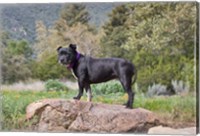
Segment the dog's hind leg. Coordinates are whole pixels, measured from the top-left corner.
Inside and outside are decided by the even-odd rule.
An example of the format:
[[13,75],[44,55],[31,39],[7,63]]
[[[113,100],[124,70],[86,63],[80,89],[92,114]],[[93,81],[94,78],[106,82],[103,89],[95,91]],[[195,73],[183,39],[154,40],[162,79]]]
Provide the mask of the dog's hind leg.
[[128,91],[126,91],[128,95],[128,100],[126,104],[126,107],[132,109],[133,108],[134,96],[134,92],[130,89],[125,89]]
[[90,102],[92,101],[92,96],[93,98],[90,85],[86,85],[85,89],[86,88],[87,97],[87,101]]
[[133,108],[134,98],[135,93],[132,91],[132,89],[131,89],[129,90],[128,91],[128,99],[127,106],[125,107],[129,108]]
[[134,93],[131,88],[131,79],[128,78],[124,76],[121,78],[120,77],[120,81],[125,91],[127,92],[128,96],[128,100],[126,104],[127,109],[128,108],[132,108],[133,106],[132,107],[134,100]]

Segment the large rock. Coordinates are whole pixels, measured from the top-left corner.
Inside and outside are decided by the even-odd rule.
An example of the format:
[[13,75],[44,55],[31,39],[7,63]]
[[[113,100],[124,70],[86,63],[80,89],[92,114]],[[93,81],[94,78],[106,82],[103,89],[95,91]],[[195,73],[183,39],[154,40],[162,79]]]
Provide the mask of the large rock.
[[151,112],[147,110],[140,108],[132,109],[128,109],[121,105],[116,105],[100,104],[88,102],[74,100],[52,99],[46,99],[32,103],[27,107],[26,112],[26,116],[27,120],[31,120],[34,116],[38,116],[38,121],[35,127],[34,131],[47,132],[109,132],[113,133],[124,132],[128,132],[147,133],[148,129],[155,126],[159,125],[159,119]]
[[150,128],[148,132],[148,134],[155,134],[153,135],[158,134],[166,134],[170,135],[168,134],[173,135],[171,134],[175,135],[174,134],[178,135],[176,134],[181,135],[189,135],[187,134],[191,135],[195,135],[196,133],[196,127],[184,128],[174,129],[174,128],[159,126],[155,126],[157,127]]

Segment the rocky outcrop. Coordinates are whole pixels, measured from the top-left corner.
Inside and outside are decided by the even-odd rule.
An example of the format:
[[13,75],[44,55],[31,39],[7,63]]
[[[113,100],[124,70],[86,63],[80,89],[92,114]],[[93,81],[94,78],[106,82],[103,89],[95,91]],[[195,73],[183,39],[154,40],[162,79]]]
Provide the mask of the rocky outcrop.
[[143,133],[147,133],[148,129],[155,126],[159,125],[159,119],[150,111],[140,108],[132,109],[128,109],[121,105],[113,105],[94,103],[82,101],[73,100],[53,99],[46,99],[32,103],[27,107],[26,112],[26,116],[27,120],[31,120],[34,116],[38,116],[38,121],[35,126],[34,130],[42,132],[82,132],[117,133],[132,132]]
[[159,126],[155,126],[157,127],[150,128],[148,132],[148,134],[162,134],[173,135],[171,134],[175,135],[173,134],[178,135],[176,134],[181,135],[189,135],[187,134],[191,135],[195,135],[196,133],[196,127],[184,128],[176,129],[168,127]]

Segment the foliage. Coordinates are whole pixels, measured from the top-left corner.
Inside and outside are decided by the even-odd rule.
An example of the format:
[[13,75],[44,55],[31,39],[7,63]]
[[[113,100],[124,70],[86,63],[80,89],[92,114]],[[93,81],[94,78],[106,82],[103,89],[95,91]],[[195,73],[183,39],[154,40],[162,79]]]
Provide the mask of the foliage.
[[3,52],[2,53],[2,69],[3,83],[13,83],[22,80],[26,80],[26,79],[31,77],[32,73],[31,74],[30,66],[32,51],[31,47],[29,46],[27,42],[23,40],[19,41],[13,41],[8,38],[5,42],[3,47],[2,48]]
[[101,39],[101,44],[104,55],[109,56],[120,57],[125,56],[122,54],[127,53],[123,48],[119,48],[127,41],[128,35],[127,36],[128,30],[128,26],[126,23],[126,22],[128,19],[132,9],[129,9],[126,4],[124,4],[119,6],[118,6],[114,9],[113,9],[111,14],[109,14],[109,20],[103,27],[105,34]]
[[194,57],[193,54],[189,54],[194,51],[194,43],[195,17],[196,10],[195,3],[167,3],[163,4],[159,3],[142,3],[144,4],[134,5],[134,9],[135,13],[130,19],[132,24],[130,33],[130,37],[126,45],[128,49],[140,49],[138,50],[144,49],[162,53],[164,47],[165,51],[169,51],[170,55],[183,55],[192,58]]
[[168,86],[169,89],[167,90],[167,86],[159,84],[155,84],[155,83],[151,86],[148,87],[147,95],[148,97],[152,97],[158,95],[167,95],[178,94],[176,95],[183,94],[187,94],[189,92],[190,88],[189,81],[185,82],[184,83],[181,79],[180,81],[176,80],[171,80],[171,85],[169,86],[173,88],[169,88]]
[[167,87],[165,85],[157,84],[154,83],[153,85],[148,87],[147,95],[148,97],[152,97],[156,95],[162,95],[167,93]]
[[[27,129],[27,127],[33,122],[27,122],[24,120],[25,116],[25,110],[28,104],[41,99],[50,98],[59,98],[70,99],[74,96],[75,96],[77,92],[71,91],[66,92],[64,91],[53,91],[49,92],[43,91],[44,92],[24,91],[5,91],[5,90],[2,92],[4,97],[2,103],[3,101],[3,115],[4,119],[3,130],[24,129],[28,130]],[[135,108],[140,107],[147,109],[160,114],[162,113],[162,116],[168,119],[168,120],[181,122],[183,125],[183,122],[195,122],[196,120],[196,111],[195,109],[196,105],[196,100],[194,96],[193,95],[181,96],[178,95],[170,97],[160,97],[148,98],[146,97],[142,94],[136,94],[135,97],[135,101],[134,106]],[[112,104],[122,104],[127,101],[127,94],[120,93],[114,94],[116,93],[109,93],[111,94],[101,95],[95,95],[93,98],[93,102],[97,102],[100,103],[100,102]],[[86,100],[88,96],[84,96],[81,100]]]
[[146,98],[136,97],[135,104],[136,107],[140,107],[139,106],[144,108],[155,112],[159,114],[158,115],[167,117],[168,115],[168,119],[166,120],[185,122],[185,121],[187,122],[193,120],[195,123],[196,109],[195,111],[196,100],[194,96],[192,95],[181,96],[179,95],[173,95],[175,96],[167,97],[162,97],[162,96],[150,98]]
[[[60,8],[57,4],[57,17],[51,25],[44,20],[39,17],[30,23],[34,22],[35,26],[33,35],[36,39],[31,46],[34,52],[31,56],[29,50],[30,45],[26,46],[25,42],[17,41],[12,42],[8,40],[10,34],[4,34],[1,38],[4,49],[9,51],[9,53],[4,53],[5,57],[3,59],[4,62],[10,62],[4,64],[2,73],[10,75],[6,80],[8,81],[14,79],[12,82],[19,80],[23,80],[27,77],[37,78],[43,80],[65,78],[71,78],[71,73],[64,67],[57,64],[56,53],[56,48],[59,46],[67,47],[70,43],[74,43],[78,45],[78,51],[86,55],[105,57],[121,57],[131,61],[135,64],[138,72],[137,86],[139,90],[146,92],[149,86],[153,86],[153,83],[166,85],[168,89],[171,85],[171,79],[188,81],[190,85],[190,91],[194,90],[195,83],[194,76],[194,45],[196,22],[196,2],[186,3],[171,2],[167,3],[155,3],[132,3],[116,4],[111,13],[109,13],[107,22],[98,30],[94,28],[90,25],[89,21],[91,10],[90,6],[95,6],[91,4],[68,4],[62,7],[62,11],[59,13]],[[11,11],[16,11],[17,25],[18,23],[16,33],[20,27],[19,23],[26,15],[22,14],[26,6],[19,8],[17,6],[13,6]],[[12,20],[14,12],[12,15],[5,6],[2,13],[7,13]],[[29,35],[29,28],[22,27],[22,30]],[[39,10],[42,6],[36,7],[33,5],[36,9],[29,9],[35,11]],[[48,11],[51,6],[47,4],[45,7]],[[16,66],[20,66],[22,72],[16,73],[20,68]],[[110,8],[108,4],[106,8],[108,12]],[[13,69],[11,69],[9,65],[13,63]],[[44,16],[49,12],[45,10]],[[18,61],[20,62],[19,65],[15,66]],[[9,27],[15,30],[12,25]],[[21,23],[23,26],[26,21]],[[19,74],[21,76],[14,77]],[[24,52],[19,51],[24,49]],[[3,26],[6,25],[4,21]]]
[[171,84],[172,84],[174,89],[176,93],[177,94],[184,94],[189,92],[189,88],[190,88],[189,82],[184,83],[181,79],[181,81],[173,80],[172,79]]
[[115,94],[119,93],[119,94],[123,93],[121,94],[125,93],[125,92],[122,86],[119,81],[112,80],[114,81],[104,82],[106,83],[96,84],[92,85],[92,90],[95,94],[100,95],[98,94],[102,95],[111,94]]
[[31,75],[30,67],[28,63],[24,57],[22,56],[14,56],[16,57],[12,57],[8,59],[5,59],[5,60],[2,65],[2,71],[3,83],[13,83],[18,81],[22,81],[26,80],[31,77],[32,73]]
[[[2,24],[4,29],[8,31],[1,35],[2,55],[2,67],[3,83],[10,83],[17,82],[20,80],[27,80],[29,77],[43,80],[54,79],[71,78],[71,72],[64,67],[57,63],[57,57],[56,50],[58,46],[62,46],[66,47],[70,43],[74,43],[78,45],[78,51],[86,55],[106,57],[121,57],[129,60],[135,64],[138,72],[138,76],[135,86],[137,91],[135,99],[134,107],[142,107],[158,113],[167,114],[172,120],[185,121],[195,121],[195,113],[196,101],[191,92],[186,95],[176,95],[169,97],[147,97],[141,92],[145,92],[149,89],[149,94],[159,94],[169,90],[170,85],[175,92],[194,91],[195,86],[194,73],[194,45],[196,25],[198,21],[196,17],[197,2],[183,3],[174,2],[164,3],[155,3],[132,3],[118,4],[108,16],[107,22],[98,31],[89,24],[90,12],[96,18],[100,14],[95,14],[97,9],[102,16],[100,20],[106,20],[105,13],[103,5],[93,8],[88,5],[80,6],[80,9],[73,8],[69,9],[63,8],[62,13],[59,13],[62,6],[58,4],[53,8],[50,4],[38,5],[18,5],[6,6],[2,8]],[[25,123],[23,119],[25,115],[25,109],[28,104],[36,100],[46,98],[61,98],[70,99],[78,93],[71,91],[59,91],[39,92],[22,91],[18,92],[10,91],[3,91],[3,115],[5,120],[4,129],[12,129],[23,128]],[[94,102],[102,102],[116,104],[121,104],[127,101],[127,97],[120,83],[115,81],[112,81],[107,83],[91,86],[94,93]],[[49,80],[53,85],[62,89],[62,85],[53,80]],[[109,11],[113,8],[113,4],[108,4],[105,11]],[[26,41],[20,40],[25,38],[32,42],[32,46]],[[81,99],[86,100],[86,95]],[[70,16],[70,20],[66,19]],[[176,79],[176,81],[171,80]]]
[[57,80],[54,80],[50,79],[45,82],[45,87],[46,91],[64,91],[68,90],[66,86],[61,82]]
[[32,54],[32,50],[30,46],[27,44],[29,43],[23,40],[19,41],[9,41],[7,46],[6,53],[7,54],[12,54],[12,56],[19,55],[24,55],[25,58],[30,58]]
[[32,63],[32,68],[31,68],[33,72],[33,78],[39,79],[45,81],[43,80],[54,79],[63,78],[68,77],[69,79],[72,78],[71,73],[66,67],[61,65],[61,64],[58,63],[56,54],[50,54],[50,55],[46,53],[41,54],[43,55],[42,59]]
[[138,69],[138,77],[139,77],[137,81],[141,90],[145,91],[150,84],[156,83],[160,83],[169,86],[172,79],[184,80],[185,82],[190,77],[189,83],[194,87],[194,73],[194,69],[191,67],[195,65],[193,61],[194,55],[194,44],[195,34],[194,36],[195,28],[195,21],[196,7],[195,3],[141,3],[137,4],[130,4],[128,5],[134,9],[134,13],[127,21],[130,25],[128,35],[128,39],[122,48],[123,48],[132,53],[126,55],[134,62]]
[[177,57],[177,56],[172,57],[168,56],[152,54],[151,52],[145,51],[141,51],[135,54],[133,61],[137,67],[138,71],[138,76],[137,81],[139,88],[143,91],[145,91],[149,85],[151,85],[154,83],[160,83],[169,86],[171,85],[171,80],[174,79],[182,80],[187,81],[187,79],[190,83],[191,87],[190,89],[193,90],[194,84],[194,68],[193,70],[194,65],[193,60],[190,60],[182,56]]
[[71,98],[72,96],[66,93],[68,92],[64,91],[53,91],[49,92],[43,91],[39,92],[35,91],[12,91],[6,90],[8,91],[3,91],[3,99],[2,103],[3,115],[4,122],[2,127],[4,131],[5,130],[22,129],[27,129],[28,125],[30,125],[31,121],[30,123],[25,120],[25,116],[26,108],[29,104],[37,100],[38,100],[46,98]]
[[60,37],[61,41],[63,41],[64,42],[60,44],[63,45],[67,45],[67,46],[71,43],[76,43],[76,44],[78,47],[78,51],[79,51],[85,55],[95,56],[99,54],[101,51],[100,52],[99,40],[100,34],[96,33],[95,30],[90,28],[90,26],[79,23],[70,27],[62,20],[58,20],[58,22],[56,22],[56,27],[59,22],[60,27],[61,25],[62,27],[62,31],[61,33],[58,29],[57,31],[57,27],[55,28],[57,33],[56,34],[57,37]]
[[[64,66],[60,66],[60,64],[58,64],[57,57],[57,53],[56,51],[57,47],[62,46],[64,47],[69,45],[70,43],[74,43],[78,45],[78,50],[82,53],[93,56],[96,55],[99,50],[98,43],[99,36],[92,31],[92,30],[88,24],[84,24],[87,22],[82,22],[82,16],[84,19],[84,15],[79,16],[78,11],[81,12],[83,11],[85,14],[85,6],[81,5],[71,4],[73,5],[65,5],[68,7],[64,7],[61,13],[61,17],[56,21],[54,27],[48,29],[42,21],[37,21],[36,24],[37,40],[34,46],[34,52],[36,56],[36,61],[33,65],[33,72],[36,78],[38,78],[42,80],[46,80],[51,78],[55,79],[60,78],[71,78],[71,72],[67,70]],[[73,23],[73,25],[67,24],[69,23],[64,20],[70,16],[70,20],[66,20]],[[75,12],[72,10],[75,10],[77,14],[75,17],[75,15],[71,16],[72,12]],[[70,7],[69,10],[65,8]]]
[[47,48],[48,50],[48,40],[47,38],[48,34],[48,30],[44,23],[41,21],[36,21],[35,25],[36,35],[36,40],[34,49],[34,53],[37,57],[38,58],[40,57],[40,53],[41,55]]
[[46,29],[43,23],[42,22],[38,22],[37,27],[37,41],[35,44],[34,48],[36,56],[37,57],[33,67],[33,72],[36,78],[38,78],[42,80],[45,80],[51,78],[55,79],[58,78],[62,78],[66,77],[68,78],[72,78],[71,73],[69,70],[67,70],[65,66],[60,66],[62,65],[58,64],[57,57],[57,50],[56,52],[57,47],[61,46],[65,47],[69,45],[71,43],[76,43],[78,47],[78,51],[82,52],[81,53],[89,55],[94,56],[99,52],[98,39],[98,35],[94,34],[93,33],[93,32],[88,31],[88,27],[82,24],[78,24],[74,26],[70,27],[65,24],[65,23],[61,21],[62,27],[65,28],[62,32],[57,31],[56,27],[51,29]]
[[86,9],[85,5],[81,4],[67,4],[62,7],[60,15],[61,19],[63,19],[67,24],[69,26],[75,25],[80,22],[82,24],[88,24],[90,17],[89,18],[89,13]]

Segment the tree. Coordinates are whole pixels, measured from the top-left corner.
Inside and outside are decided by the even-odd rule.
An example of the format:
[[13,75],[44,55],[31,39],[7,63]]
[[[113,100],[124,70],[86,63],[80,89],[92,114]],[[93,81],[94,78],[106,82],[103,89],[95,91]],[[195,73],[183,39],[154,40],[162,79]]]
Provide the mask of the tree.
[[47,42],[48,31],[46,27],[43,22],[44,21],[36,21],[36,29],[35,27],[36,31],[36,40],[35,44],[36,42],[34,49],[35,49],[34,51],[36,56],[40,55],[40,54],[46,50],[47,47],[48,49],[48,40]]
[[31,72],[30,62],[31,62],[32,49],[31,49],[26,41],[10,41],[10,40],[6,42],[6,46],[2,48],[3,52],[2,53],[2,71],[3,83],[12,83],[17,82],[23,80],[27,80],[25,79],[31,78],[32,73]]
[[180,54],[181,55],[189,55],[191,59],[194,57],[192,51],[193,53],[194,46],[193,46],[195,26],[195,3],[167,3],[163,4],[159,3],[143,3],[135,7],[135,12],[129,22],[133,22],[129,34],[130,38],[126,44],[125,48],[130,49],[140,49],[142,48],[148,50],[161,51],[161,49],[169,49],[169,53],[172,55]]
[[24,56],[27,60],[30,59],[33,52],[32,53],[32,48],[29,46],[27,41],[22,40],[20,41],[10,41],[9,40],[8,45],[6,49],[7,54],[12,54],[14,56],[20,55]]
[[88,24],[89,19],[90,19],[88,11],[87,11],[85,6],[82,4],[69,4],[65,5],[61,11],[60,16],[60,17],[56,22],[54,26],[54,27],[57,32],[57,36],[55,37],[59,37],[61,39],[62,43],[60,43],[60,46],[67,45],[68,45],[71,43],[77,44],[78,46],[78,50],[87,55],[95,56],[99,54],[100,51],[99,40],[100,39],[98,33],[95,28]]
[[45,80],[52,79],[67,78],[65,77],[70,78],[71,78],[70,73],[65,66],[62,66],[62,65],[58,63],[56,54],[56,50],[52,51],[50,55],[48,52],[45,52],[41,55],[43,55],[43,58],[38,61],[34,62],[32,66],[34,78],[45,81]]
[[162,83],[166,85],[170,85],[172,80],[178,80],[189,81],[192,87],[194,84],[194,68],[193,70],[194,62],[194,48],[196,13],[196,8],[195,3],[144,3],[136,5],[129,5],[134,7],[134,13],[127,21],[130,25],[130,29],[128,33],[128,39],[124,45],[123,48],[133,53],[127,55],[129,58],[133,60],[139,70],[138,78],[138,82],[140,86],[144,90],[150,85],[154,83]]
[[13,56],[8,59],[4,59],[3,62],[2,67],[2,71],[3,83],[13,83],[15,82],[27,80],[29,78],[31,78],[31,71],[29,66],[26,60],[23,56],[19,55],[15,56]]
[[88,26],[87,26],[83,24],[79,23],[76,25],[68,28],[67,31],[63,32],[63,36],[66,41],[67,45],[71,44],[69,43],[73,43],[77,44],[78,48],[78,50],[82,53],[86,55],[93,56],[98,56],[98,55],[101,51],[100,52],[99,40],[100,35],[96,34],[93,32],[88,30]]
[[2,48],[6,47],[7,45],[7,41],[10,40],[10,34],[9,33],[4,31],[0,31],[0,36],[1,42],[0,43]]
[[60,17],[56,22],[54,26],[54,27],[57,32],[56,38],[57,37],[59,37],[61,39],[60,46],[67,45],[68,45],[71,43],[77,44],[80,51],[87,55],[91,55],[94,56],[98,54],[100,48],[98,44],[99,44],[99,37],[97,32],[95,28],[88,24],[89,19],[90,19],[88,11],[87,11],[85,6],[82,4],[66,4],[61,11],[60,16]]
[[128,6],[127,4],[124,4],[119,6],[114,9],[113,10],[111,14],[109,14],[109,20],[103,27],[105,34],[101,39],[102,50],[103,50],[104,55],[109,56],[121,57],[125,55],[127,52],[127,51],[120,47],[126,42],[126,41],[128,37],[127,32],[128,34],[129,26],[127,23],[127,21],[129,17],[133,12],[133,8]]
[[88,22],[90,19],[88,11],[86,9],[85,5],[81,4],[66,4],[62,9],[60,15],[61,19],[64,19],[66,22],[68,26],[76,25],[78,23],[84,24],[88,24]]
[[37,21],[36,24],[36,31],[37,41],[35,42],[34,49],[35,61],[32,62],[32,66],[31,68],[33,72],[33,78],[39,79],[42,80],[53,79],[66,77],[66,76],[70,77],[69,74],[69,72],[67,72],[66,68],[60,65],[57,60],[57,54],[56,50],[58,46],[62,45],[64,42],[63,38],[59,35],[58,36],[57,30],[53,29],[54,28],[49,29],[48,30],[42,21]]
[[55,24],[52,28],[46,29],[45,25],[40,21],[36,22],[37,41],[35,45],[36,62],[34,66],[34,72],[35,77],[44,80],[51,78],[65,78],[63,77],[71,78],[71,73],[64,67],[59,64],[58,65],[57,57],[57,53],[56,49],[60,46],[64,46],[63,47],[67,46],[71,43],[77,44],[78,46],[78,51],[79,51],[84,54],[94,56],[99,52],[98,39],[98,35],[95,30],[91,26],[87,24],[89,19],[89,15],[85,8],[86,7],[81,4],[72,4],[65,6],[61,12],[61,17],[57,20]]

